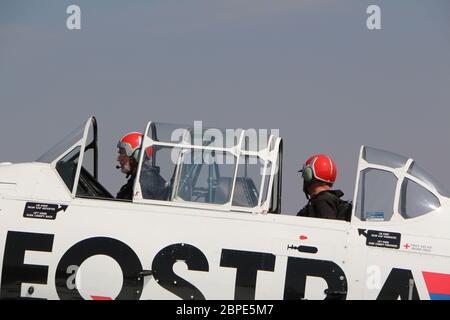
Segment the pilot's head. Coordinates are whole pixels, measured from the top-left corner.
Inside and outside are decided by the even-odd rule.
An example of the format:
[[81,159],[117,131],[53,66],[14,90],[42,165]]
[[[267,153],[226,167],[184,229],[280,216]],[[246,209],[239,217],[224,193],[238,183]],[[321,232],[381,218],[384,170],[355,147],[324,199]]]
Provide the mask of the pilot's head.
[[121,166],[118,166],[124,174],[129,175],[136,174],[139,158],[139,153],[141,146],[142,142],[143,134],[138,132],[132,132],[123,136],[119,141],[117,145],[118,149],[118,156],[117,160]]
[[[119,141],[117,146],[119,150],[118,151],[118,156],[117,160],[121,166],[117,166],[122,172],[128,176],[131,175],[135,175],[137,172],[140,155],[140,151],[142,147],[143,134],[136,132],[131,132],[122,137]],[[151,146],[146,149],[146,157],[144,157],[144,161],[151,159],[153,155],[153,147]]]
[[303,183],[303,190],[307,198],[310,198],[321,191],[331,189],[336,179],[337,173],[337,168],[335,162],[329,157],[324,154],[318,154],[310,157],[304,164],[302,170],[298,171],[302,173]]

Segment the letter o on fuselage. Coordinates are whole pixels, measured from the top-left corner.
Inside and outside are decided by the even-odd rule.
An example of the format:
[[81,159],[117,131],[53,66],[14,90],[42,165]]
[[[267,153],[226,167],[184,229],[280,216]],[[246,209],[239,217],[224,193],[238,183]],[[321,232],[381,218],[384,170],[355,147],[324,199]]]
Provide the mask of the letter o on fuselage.
[[123,285],[119,294],[115,299],[126,300],[138,300],[142,294],[143,284],[143,279],[137,275],[142,269],[142,265],[136,253],[126,244],[116,239],[104,237],[97,237],[83,240],[73,246],[64,254],[59,263],[56,272],[55,281],[57,293],[60,299],[82,300],[83,299],[76,287],[71,289],[67,287],[67,280],[72,275],[67,273],[67,269],[71,266],[80,266],[84,261],[93,256],[100,255],[104,255],[110,257],[116,261],[122,269],[123,279]]

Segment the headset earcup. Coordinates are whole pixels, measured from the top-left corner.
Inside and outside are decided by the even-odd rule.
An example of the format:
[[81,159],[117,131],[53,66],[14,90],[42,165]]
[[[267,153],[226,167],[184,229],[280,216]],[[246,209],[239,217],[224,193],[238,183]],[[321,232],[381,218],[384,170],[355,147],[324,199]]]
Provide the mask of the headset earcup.
[[136,162],[137,163],[139,162],[140,154],[140,148],[137,149],[133,152],[132,157]]
[[313,178],[313,173],[311,168],[309,167],[305,167],[304,170],[303,177],[306,182],[308,182],[312,180]]

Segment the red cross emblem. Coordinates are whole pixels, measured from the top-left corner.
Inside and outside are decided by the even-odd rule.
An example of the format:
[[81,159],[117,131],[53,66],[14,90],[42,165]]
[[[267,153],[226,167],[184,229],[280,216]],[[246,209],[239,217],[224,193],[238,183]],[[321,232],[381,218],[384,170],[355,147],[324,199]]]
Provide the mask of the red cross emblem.
[[411,247],[407,242],[404,246],[404,247],[406,250],[410,248]]

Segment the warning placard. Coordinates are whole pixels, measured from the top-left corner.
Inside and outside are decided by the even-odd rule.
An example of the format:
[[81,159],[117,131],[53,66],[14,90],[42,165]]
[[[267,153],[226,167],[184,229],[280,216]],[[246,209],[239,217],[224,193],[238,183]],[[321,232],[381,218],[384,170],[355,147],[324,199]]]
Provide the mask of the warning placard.
[[401,235],[400,233],[381,231],[372,230],[368,230],[367,232],[363,229],[359,229],[359,234],[366,236],[366,245],[369,246],[380,247],[394,249],[399,249],[401,241]]
[[23,217],[28,218],[40,219],[51,220],[55,220],[58,212],[62,211],[66,211],[68,206],[66,205],[47,204],[43,203],[37,203],[27,202],[25,208]]

